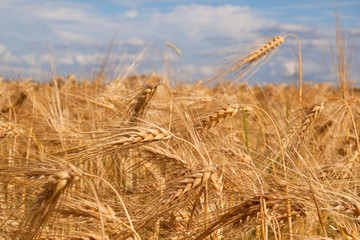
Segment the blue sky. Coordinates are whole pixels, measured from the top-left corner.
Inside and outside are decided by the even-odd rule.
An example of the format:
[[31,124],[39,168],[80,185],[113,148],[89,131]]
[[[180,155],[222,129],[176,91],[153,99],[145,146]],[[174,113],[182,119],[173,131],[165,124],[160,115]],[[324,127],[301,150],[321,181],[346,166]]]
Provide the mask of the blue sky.
[[[249,1],[220,1],[216,0],[204,1],[154,1],[134,0],[130,1],[114,0],[101,1],[61,0],[44,1],[40,0],[0,0],[0,75],[13,79],[19,76],[40,79],[55,71],[59,74],[75,73],[85,77],[93,76],[98,70],[114,35],[113,46],[106,71],[108,79],[124,73],[131,66],[131,74],[155,71],[161,74],[165,74],[164,60],[176,80],[192,80],[206,77],[216,68],[211,62],[214,55],[226,49],[235,49],[240,56],[262,41],[266,43],[266,38],[295,32],[301,40],[303,52],[303,65],[304,79],[308,81],[335,81],[331,59],[329,42],[335,40],[335,11],[339,12],[342,29],[347,41],[348,55],[352,55],[352,61],[349,65],[349,79],[359,81],[360,75],[359,57],[360,17],[360,1],[320,1]],[[293,52],[296,47],[296,40],[290,39],[251,77],[250,82],[296,82],[296,58]],[[178,47],[182,53],[182,59],[171,49],[165,46],[166,41]]]

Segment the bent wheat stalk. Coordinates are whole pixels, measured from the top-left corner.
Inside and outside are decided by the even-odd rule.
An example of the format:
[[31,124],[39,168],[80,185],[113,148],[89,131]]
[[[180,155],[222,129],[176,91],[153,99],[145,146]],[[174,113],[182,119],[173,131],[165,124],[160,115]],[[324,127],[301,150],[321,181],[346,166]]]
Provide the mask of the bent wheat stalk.
[[[250,106],[257,109],[263,113],[271,122],[275,130],[278,142],[280,147],[281,157],[283,165],[283,169],[284,179],[286,183],[287,181],[287,175],[285,158],[284,151],[284,147],[282,142],[280,136],[277,126],[273,120],[268,113],[261,108],[257,106],[253,105],[248,105]],[[292,227],[292,221],[291,208],[290,199],[288,198],[286,199],[287,213],[289,233],[290,240],[294,239],[293,238]],[[272,166],[274,171],[274,175],[276,176],[276,172],[274,164],[272,159],[271,158]],[[286,185],[285,190],[286,188],[286,192],[288,195],[289,190],[288,186]]]
[[[121,196],[118,192],[108,181],[103,178],[96,175],[86,173],[85,176],[93,177],[98,179],[102,181],[110,187],[113,192],[114,190],[114,192],[118,198],[129,222],[130,229],[133,233],[136,240],[141,240],[141,238],[139,234],[136,231],[133,225],[132,221],[125,204]],[[100,211],[99,212],[100,214]]]
[[270,41],[262,46],[258,49],[249,54],[249,56],[244,60],[244,64],[256,61],[263,57],[279,46],[284,43],[284,40],[288,37],[292,36],[296,38],[298,42],[298,54],[299,68],[299,96],[300,104],[302,101],[302,63],[301,48],[301,44],[300,40],[297,35],[293,34],[287,34],[283,36],[277,36],[275,37]]
[[356,137],[356,142],[358,150],[359,153],[360,151],[360,145],[359,138],[355,121],[354,116],[350,107],[350,106],[353,102],[356,99],[351,98],[346,101],[344,99],[338,98],[333,98],[327,101],[331,102],[329,101],[335,101],[337,100],[342,102],[346,107],[349,113],[350,117],[351,118],[354,130],[354,133]]
[[289,36],[291,36],[295,37],[298,43],[298,51],[299,71],[299,100],[301,105],[302,103],[302,63],[301,48],[301,44],[300,40],[297,35],[293,34],[288,34],[284,36],[284,39]]
[[265,58],[265,56],[277,49],[281,44],[283,44],[286,38],[291,36],[296,38],[298,42],[298,46],[299,76],[299,96],[300,104],[302,101],[302,66],[301,47],[301,43],[299,38],[294,34],[287,34],[283,36],[277,36],[273,37],[270,41],[262,45],[258,48],[256,50],[252,51],[244,56],[235,59],[226,64],[224,69],[221,70],[219,74],[217,74],[214,78],[209,81],[211,81],[215,79],[222,78],[230,74],[237,74],[241,79],[248,72],[256,66],[259,62]]

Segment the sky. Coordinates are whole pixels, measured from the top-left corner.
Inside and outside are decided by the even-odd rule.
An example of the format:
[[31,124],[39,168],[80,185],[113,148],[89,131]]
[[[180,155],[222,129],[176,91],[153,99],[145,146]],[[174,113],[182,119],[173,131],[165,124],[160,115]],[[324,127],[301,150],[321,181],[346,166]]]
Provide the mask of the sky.
[[[301,42],[304,80],[314,82],[324,81],[333,83],[336,79],[331,54],[330,41],[335,47],[336,15],[339,14],[342,33],[346,41],[346,52],[348,60],[349,80],[360,82],[360,38],[360,0],[341,1],[327,0],[279,1],[255,0],[222,1],[218,0],[200,1],[176,0],[172,1],[118,0],[89,1],[79,0],[0,0],[0,76],[12,80],[28,77],[41,81],[55,74],[65,75],[71,73],[77,74],[83,78],[91,78],[100,72],[106,59],[105,75],[108,80],[126,74],[137,74],[155,72],[159,74],[169,74],[177,81],[192,81],[207,78],[221,66],[217,61],[222,53],[230,53],[240,57],[275,36],[292,33],[297,35]],[[297,82],[297,46],[295,38],[288,38],[282,46],[273,54],[265,59],[248,79],[250,83],[266,83]],[[170,47],[165,44],[170,43],[181,51],[181,57]]]

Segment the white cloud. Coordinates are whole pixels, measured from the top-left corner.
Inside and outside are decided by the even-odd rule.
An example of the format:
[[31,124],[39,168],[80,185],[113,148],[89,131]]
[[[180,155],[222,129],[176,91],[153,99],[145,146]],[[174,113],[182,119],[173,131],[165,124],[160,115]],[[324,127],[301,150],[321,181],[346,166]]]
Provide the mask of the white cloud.
[[360,28],[354,28],[350,30],[350,33],[354,35],[360,35]]
[[283,62],[283,66],[285,70],[285,74],[288,76],[293,76],[297,74],[298,68],[298,62],[292,61],[285,61],[287,62]]
[[190,75],[191,76],[198,78],[199,77],[207,77],[212,76],[210,75],[214,73],[214,70],[212,66],[208,65],[202,65],[198,66],[190,64],[189,64],[185,66],[184,65],[186,73]]
[[4,54],[6,50],[6,49],[5,45],[1,44],[0,45],[0,55]]
[[224,5],[216,7],[203,5],[184,5],[178,6],[172,11],[167,13],[155,13],[150,16],[151,29],[155,29],[162,32],[159,28],[161,27],[165,31],[169,31],[174,35],[185,35],[189,40],[196,41],[202,40],[215,34],[240,39],[246,39],[254,35],[255,31],[275,23],[275,21],[264,18],[254,13],[252,9],[248,7],[235,6],[231,5]]
[[[0,22],[0,27],[4,30],[0,33],[0,37],[10,42],[14,40],[18,42],[21,41],[25,42],[38,41],[53,43],[68,41],[85,41],[89,42],[100,39],[104,41],[116,28],[117,23],[111,20],[105,15],[99,14],[93,5],[86,3],[80,3],[56,0],[47,2],[39,1],[34,1],[30,2],[22,0],[13,1],[9,1],[6,6],[8,10],[2,12],[1,16],[4,20]],[[2,22],[6,19],[6,25]]]
[[123,17],[130,18],[136,18],[138,16],[138,12],[135,10],[130,10],[126,12],[123,14]]
[[300,43],[305,44],[309,46],[312,46],[318,49],[319,50],[329,49],[330,43],[329,38],[315,38],[313,39],[306,39],[300,41],[302,42]]
[[287,32],[306,32],[311,30],[311,28],[310,27],[298,24],[279,24],[279,29]]
[[41,56],[40,54],[39,61],[41,64],[50,63],[51,59],[50,55],[48,54],[42,54]]
[[45,5],[39,9],[41,11],[37,11],[37,16],[41,19],[53,20],[68,21],[84,21],[85,19],[89,19],[89,14],[85,13],[85,12],[78,9],[66,7],[50,8],[49,9],[48,5]]
[[144,40],[140,38],[132,37],[134,38],[130,38],[124,41],[123,43],[126,44],[137,46],[142,46],[146,45],[147,42]]
[[75,63],[74,56],[73,56],[69,54],[65,56],[55,60],[57,61],[57,62],[61,64],[68,65],[74,64]]
[[4,64],[13,64],[17,65],[21,64],[34,65],[37,63],[36,56],[32,54],[15,55],[10,51],[9,51],[5,45],[0,44],[0,61]]
[[212,73],[214,72],[214,70],[213,66],[207,65],[203,65],[199,67],[199,73],[202,75],[207,76]]
[[[154,7],[150,10],[139,7],[148,4],[141,0],[132,0],[129,6],[124,0],[119,4],[128,6],[130,10],[122,8],[119,12],[106,14],[100,11],[93,2],[79,2],[54,0],[46,2],[38,0],[31,1],[19,0],[3,0],[0,4],[0,8],[3,12],[2,18],[7,20],[0,21],[2,45],[0,43],[0,60],[9,64],[28,65],[50,64],[50,57],[47,53],[47,42],[51,49],[56,66],[66,65],[89,66],[99,63],[105,54],[109,42],[113,33],[117,32],[110,64],[117,64],[122,61],[124,66],[139,58],[139,52],[147,46],[149,42],[153,42],[151,53],[141,57],[141,60],[161,64],[162,57],[171,64],[182,66],[184,60],[188,73],[201,74],[207,74],[212,71],[211,67],[200,63],[196,58],[200,56],[207,58],[234,43],[247,43],[255,41],[263,37],[270,37],[281,32],[297,32],[301,40],[303,51],[303,56],[310,56],[312,64],[308,64],[308,58],[304,62],[304,72],[311,73],[322,69],[317,66],[315,58],[322,62],[320,50],[328,50],[330,37],[335,31],[329,32],[327,27],[315,30],[312,25],[295,24],[287,22],[279,23],[270,15],[250,7],[229,4],[213,6],[204,1],[209,5],[190,4],[189,0],[178,1],[171,7],[160,9]],[[274,72],[291,75],[297,74],[297,66],[296,59],[288,48],[288,51],[280,50],[275,55],[289,54],[280,58],[276,58],[277,63],[267,72]],[[166,40],[180,49],[183,54],[182,60],[163,45]],[[285,44],[296,47],[297,41],[290,37]],[[353,35],[359,35],[360,31],[357,27],[350,30]],[[244,45],[243,50],[247,50],[250,45]],[[271,61],[264,65],[270,67]]]
[[5,52],[1,57],[2,61],[7,64],[11,64],[10,63],[14,64],[18,64],[22,61],[18,57],[14,55],[9,51],[5,51]]
[[36,65],[36,61],[37,63],[35,56],[31,54],[26,54],[21,56],[22,58],[27,64],[32,65]]
[[89,65],[91,64],[95,64],[97,59],[99,59],[100,54],[85,54],[77,53],[75,56],[75,58],[76,62],[83,66]]
[[86,36],[72,32],[64,31],[58,31],[57,34],[58,35],[62,38],[65,39],[67,39],[67,41],[86,41],[88,38]]

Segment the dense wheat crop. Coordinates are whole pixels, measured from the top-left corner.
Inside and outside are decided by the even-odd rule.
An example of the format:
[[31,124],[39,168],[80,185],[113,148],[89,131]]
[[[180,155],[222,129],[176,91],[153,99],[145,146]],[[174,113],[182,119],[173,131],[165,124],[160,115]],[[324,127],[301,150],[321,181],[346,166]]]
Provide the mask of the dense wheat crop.
[[[325,84],[304,84],[300,100],[298,87],[287,85],[250,86],[218,80],[216,84],[209,86],[200,82],[188,84],[178,82],[174,87],[167,77],[151,74],[117,78],[104,83],[101,76],[93,81],[78,81],[74,75],[53,78],[49,83],[41,84],[26,80],[14,82],[1,80],[0,86],[0,239],[257,239],[359,239],[360,195],[359,136],[360,110],[358,104],[360,89],[346,86],[340,88]],[[245,56],[227,68],[231,71],[254,62]],[[267,49],[279,45],[269,41]],[[262,58],[264,50],[255,57]]]

